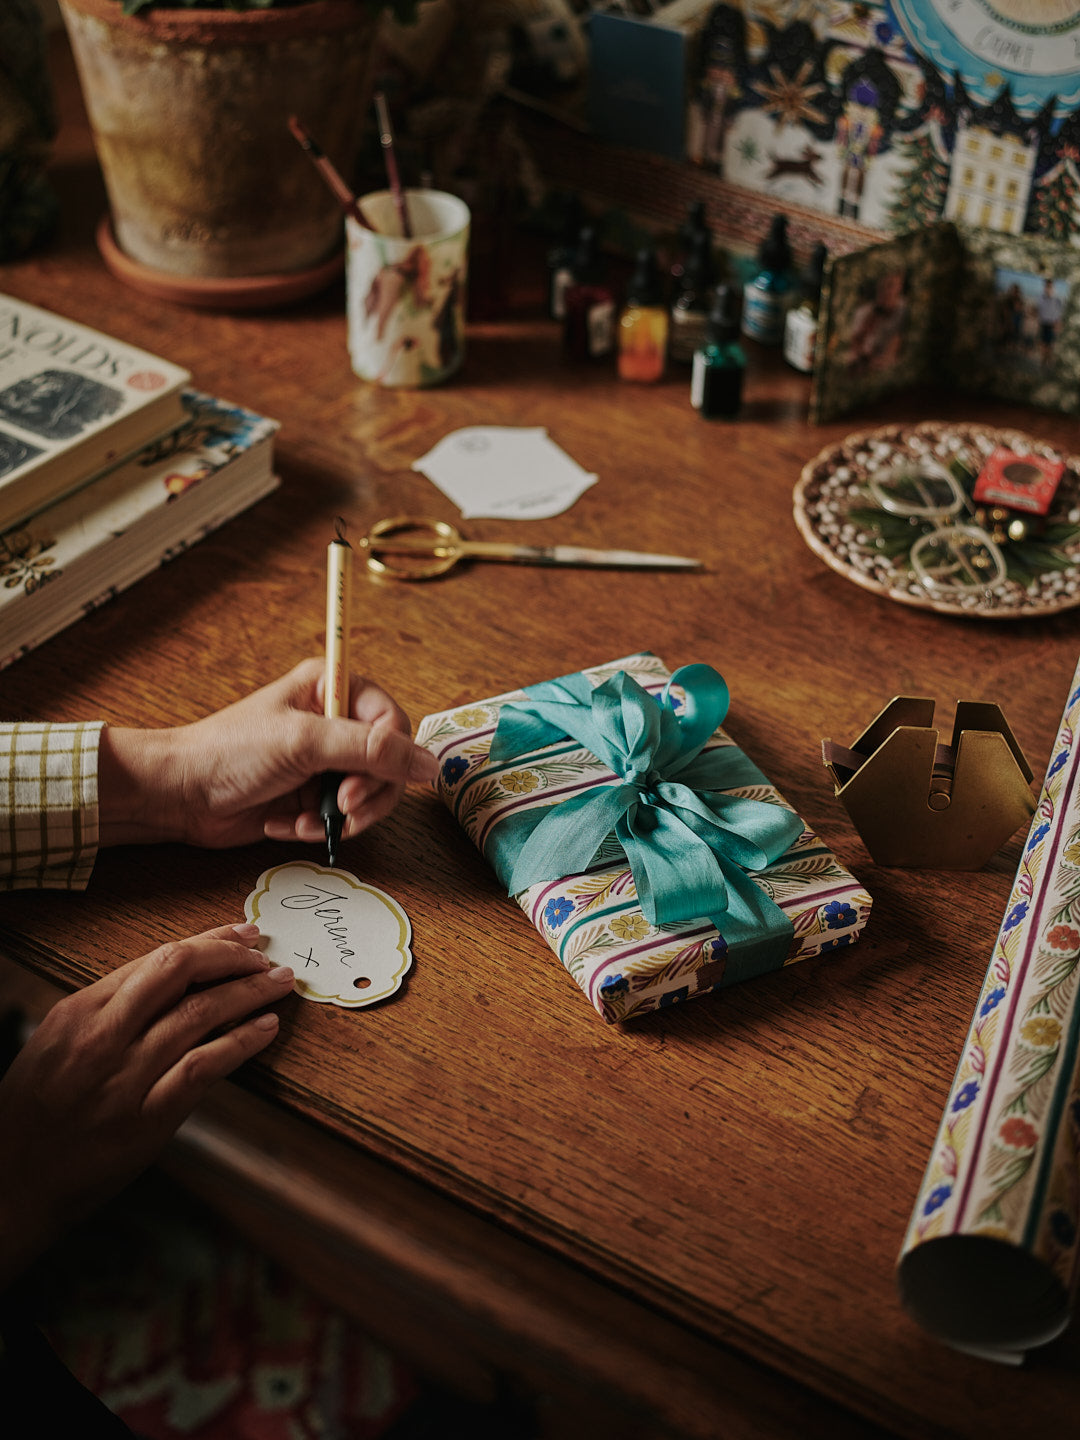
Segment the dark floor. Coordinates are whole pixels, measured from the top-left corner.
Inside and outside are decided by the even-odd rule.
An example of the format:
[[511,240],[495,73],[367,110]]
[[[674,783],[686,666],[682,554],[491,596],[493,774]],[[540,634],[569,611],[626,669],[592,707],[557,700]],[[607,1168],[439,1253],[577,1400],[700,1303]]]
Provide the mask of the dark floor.
[[[394,1358],[298,1285],[159,1171],[151,1170],[102,1211],[73,1232],[34,1268],[10,1298],[16,1309],[43,1327],[65,1364],[75,1368],[102,1354],[107,1334],[114,1349],[141,1342],[152,1314],[157,1331],[173,1312],[189,1321],[193,1307],[200,1310],[208,1344],[229,1349],[230,1322],[239,1329],[248,1317],[228,1314],[229,1291],[218,1314],[207,1313],[207,1282],[217,1264],[231,1272],[244,1265],[287,1300],[294,1298],[296,1311],[317,1316],[322,1325],[330,1315],[335,1335],[346,1335],[340,1354],[379,1362],[382,1390],[393,1393],[385,1425],[378,1420],[362,1431],[339,1428],[336,1416],[322,1416],[329,1440],[352,1440],[353,1434],[387,1440],[527,1440],[539,1434],[530,1405],[510,1397],[491,1405],[478,1405],[457,1397]],[[0,1076],[7,1067],[27,1029],[23,979],[0,962]],[[186,1328],[174,1316],[172,1332],[186,1336],[188,1349],[200,1346],[200,1329]],[[259,1359],[248,1332],[237,1354],[237,1364]],[[185,1354],[180,1362],[191,1368],[192,1357]],[[168,1438],[186,1432],[168,1429]],[[198,1440],[201,1430],[186,1431]]]

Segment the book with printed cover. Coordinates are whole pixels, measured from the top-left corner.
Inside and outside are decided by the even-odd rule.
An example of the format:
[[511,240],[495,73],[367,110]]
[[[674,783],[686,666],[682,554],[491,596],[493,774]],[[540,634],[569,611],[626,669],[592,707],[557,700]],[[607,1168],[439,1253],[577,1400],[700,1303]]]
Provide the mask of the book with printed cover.
[[272,445],[278,422],[190,389],[183,394],[183,426],[146,446],[138,455],[18,525],[0,533],[0,670],[164,564],[279,486],[272,468]]
[[9,296],[0,295],[0,529],[6,529],[119,463],[185,421],[181,393],[191,378],[186,370],[138,348]]

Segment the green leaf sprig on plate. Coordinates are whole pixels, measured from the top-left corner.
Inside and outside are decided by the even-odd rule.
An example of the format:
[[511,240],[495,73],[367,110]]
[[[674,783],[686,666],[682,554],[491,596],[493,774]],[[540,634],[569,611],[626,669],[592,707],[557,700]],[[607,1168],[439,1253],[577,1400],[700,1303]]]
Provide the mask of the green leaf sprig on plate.
[[[1010,525],[992,517],[993,507],[978,507],[972,497],[978,473],[967,453],[953,455],[947,466],[968,499],[969,514],[955,517],[958,522],[982,524],[998,546],[1004,559],[1008,578],[1027,589],[1042,572],[1071,570],[1078,562],[1061,548],[1080,538],[1080,525],[1068,519],[1067,500],[1059,494],[1044,522],[1039,516],[1026,517],[1017,512],[1009,512],[1010,521],[1028,521],[1010,533]],[[934,516],[909,516],[894,514],[873,504],[855,504],[848,511],[848,521],[875,533],[875,549],[892,559],[908,555],[919,539],[949,523]],[[862,485],[859,492],[868,501],[873,500],[870,490]],[[911,501],[916,504],[920,497],[912,484]],[[894,487],[902,492],[902,480]]]

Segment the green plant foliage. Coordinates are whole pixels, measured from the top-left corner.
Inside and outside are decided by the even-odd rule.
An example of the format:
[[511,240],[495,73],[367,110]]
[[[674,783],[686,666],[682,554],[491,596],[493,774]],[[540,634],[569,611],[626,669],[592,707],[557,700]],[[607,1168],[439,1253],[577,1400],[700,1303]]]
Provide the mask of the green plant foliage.
[[[1080,538],[1080,527],[1052,513],[1043,527],[1022,540],[1003,540],[998,542],[1009,579],[1027,588],[1039,574],[1050,571],[1072,569],[1077,563],[1075,555],[1071,556],[1059,548]],[[873,532],[875,549],[892,559],[907,556],[920,538],[940,528],[941,521],[933,517],[896,515],[871,504],[856,504],[846,511],[849,522]],[[970,501],[976,475],[972,467],[955,457],[949,467]],[[873,497],[868,489],[862,490],[865,501],[872,501]],[[918,500],[915,491],[907,499]],[[970,523],[970,517],[958,517]]]

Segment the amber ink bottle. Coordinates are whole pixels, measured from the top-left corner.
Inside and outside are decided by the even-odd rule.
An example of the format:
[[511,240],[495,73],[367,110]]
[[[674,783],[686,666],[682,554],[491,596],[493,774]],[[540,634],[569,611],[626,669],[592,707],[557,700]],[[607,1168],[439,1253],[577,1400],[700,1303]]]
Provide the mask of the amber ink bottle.
[[618,324],[617,341],[617,372],[621,380],[653,383],[661,379],[665,368],[669,326],[668,312],[664,302],[661,276],[655,253],[650,247],[638,251],[635,268],[627,288],[624,308]]

